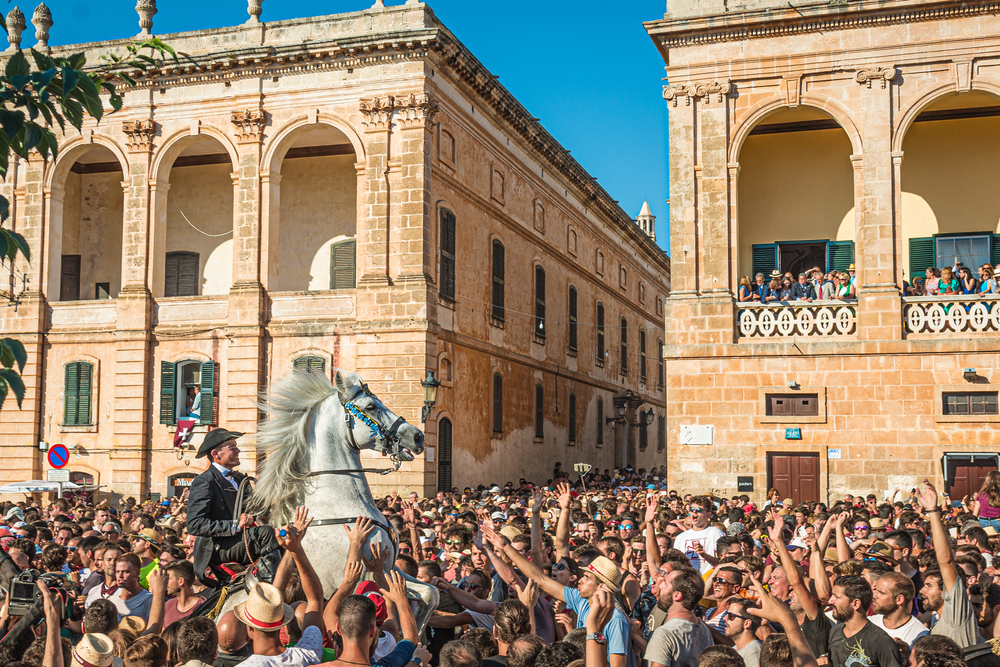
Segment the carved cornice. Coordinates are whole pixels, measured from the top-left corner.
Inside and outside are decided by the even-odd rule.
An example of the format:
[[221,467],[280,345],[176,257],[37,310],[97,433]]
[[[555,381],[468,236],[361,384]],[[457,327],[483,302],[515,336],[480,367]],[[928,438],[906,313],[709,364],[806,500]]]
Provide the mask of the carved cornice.
[[247,110],[233,112],[231,116],[231,122],[236,126],[238,143],[242,144],[251,143],[260,143],[263,137],[263,134],[266,123],[266,113],[261,109],[245,109]]
[[705,102],[710,102],[713,97],[717,95],[719,103],[736,88],[730,81],[721,82],[716,82],[697,84],[670,86],[665,86],[663,90],[663,98],[677,107],[679,98],[685,98],[687,105],[691,104],[692,99],[704,98]]
[[376,131],[387,131],[389,127],[392,115],[396,103],[394,96],[388,96],[384,98],[376,98],[369,100],[361,100],[359,107],[364,117],[363,124],[365,130],[369,132]]
[[880,81],[882,89],[885,89],[888,83],[892,81],[896,78],[896,69],[892,66],[887,66],[883,67],[876,67],[857,71],[855,75],[855,81],[860,84],[865,85],[871,89],[873,81]]
[[438,104],[425,93],[417,95],[411,94],[406,99],[396,98],[396,106],[398,113],[397,118],[401,127],[405,129],[418,128],[431,128],[433,117],[439,109]]
[[152,141],[155,134],[156,123],[151,119],[141,119],[133,121],[125,121],[122,128],[128,139],[128,150],[134,153],[151,151]]

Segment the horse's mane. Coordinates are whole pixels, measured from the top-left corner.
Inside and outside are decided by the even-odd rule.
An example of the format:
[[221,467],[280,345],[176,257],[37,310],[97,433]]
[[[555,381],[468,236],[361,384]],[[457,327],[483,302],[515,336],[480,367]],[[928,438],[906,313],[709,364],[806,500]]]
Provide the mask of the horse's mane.
[[[276,382],[268,392],[262,394],[260,407],[268,416],[256,435],[257,450],[266,457],[252,498],[253,510],[270,510],[272,524],[290,520],[303,497],[302,481],[309,472],[305,464],[309,440],[309,431],[313,408],[338,392],[328,377],[311,371],[295,371]],[[350,384],[356,383],[355,373],[344,376]]]

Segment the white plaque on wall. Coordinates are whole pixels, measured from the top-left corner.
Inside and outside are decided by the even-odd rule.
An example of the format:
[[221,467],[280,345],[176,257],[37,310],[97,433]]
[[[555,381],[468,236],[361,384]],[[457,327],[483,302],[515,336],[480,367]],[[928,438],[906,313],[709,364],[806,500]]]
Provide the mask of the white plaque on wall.
[[680,440],[681,444],[690,445],[712,445],[714,441],[714,427],[711,425],[681,425]]

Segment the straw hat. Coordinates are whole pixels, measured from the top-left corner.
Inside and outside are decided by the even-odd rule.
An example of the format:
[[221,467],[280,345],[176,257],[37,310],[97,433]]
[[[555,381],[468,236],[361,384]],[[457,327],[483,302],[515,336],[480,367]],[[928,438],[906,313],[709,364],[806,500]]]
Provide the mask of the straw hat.
[[133,615],[123,616],[118,626],[127,630],[137,637],[141,635],[145,630],[147,626],[146,621],[141,618],[141,617]]
[[584,569],[592,574],[608,586],[615,592],[620,591],[620,584],[622,577],[621,570],[609,559],[603,556],[598,556],[588,565]]
[[522,534],[522,531],[513,526],[505,525],[498,532],[509,540],[513,541],[513,538],[517,536]]
[[106,635],[98,633],[86,633],[72,651],[72,666],[77,667],[110,667],[113,663],[114,642]]
[[236,617],[242,622],[252,628],[267,632],[275,632],[289,623],[295,615],[292,608],[283,602],[280,591],[273,585],[261,582],[254,585],[249,594],[247,601],[238,605],[234,611]]
[[149,528],[145,528],[131,537],[141,539],[149,543],[152,548],[157,551],[161,551],[161,539],[159,534],[155,529]]
[[824,554],[824,563],[830,565],[837,565],[840,561],[838,552],[836,548],[828,548]]

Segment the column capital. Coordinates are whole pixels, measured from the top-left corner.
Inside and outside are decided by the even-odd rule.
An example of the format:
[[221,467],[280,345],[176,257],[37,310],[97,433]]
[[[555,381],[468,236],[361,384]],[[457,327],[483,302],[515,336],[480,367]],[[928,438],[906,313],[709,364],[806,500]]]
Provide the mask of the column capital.
[[231,121],[236,128],[237,134],[237,143],[242,144],[260,144],[263,138],[263,134],[266,123],[266,112],[260,108],[255,109],[247,109],[240,111],[234,111],[231,115]]
[[151,152],[153,139],[156,131],[156,122],[151,119],[141,119],[133,121],[125,121],[122,125],[122,129],[128,138],[127,146],[130,153],[136,153]]
[[712,96],[718,95],[718,101],[722,102],[724,98],[735,91],[735,86],[732,81],[716,81],[673,86],[663,86],[663,98],[676,107],[679,98],[684,97],[689,106],[692,99],[703,98],[705,102],[710,102]]
[[426,93],[418,94],[412,94],[405,98],[397,98],[396,108],[398,112],[397,118],[402,129],[430,129],[433,124],[433,118],[439,109],[439,105]]
[[856,82],[871,89],[873,81],[880,81],[882,90],[886,88],[889,82],[893,81],[897,75],[896,68],[892,65],[878,66],[871,68],[861,69],[856,72],[855,77]]
[[362,100],[359,105],[360,110],[364,116],[364,120],[362,124],[366,132],[389,131],[392,114],[395,104],[395,99],[392,95],[382,98],[374,98],[370,100]]

